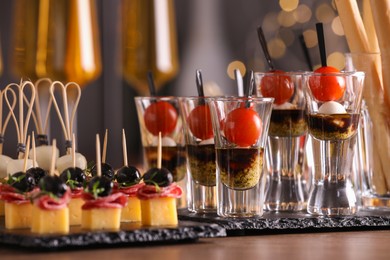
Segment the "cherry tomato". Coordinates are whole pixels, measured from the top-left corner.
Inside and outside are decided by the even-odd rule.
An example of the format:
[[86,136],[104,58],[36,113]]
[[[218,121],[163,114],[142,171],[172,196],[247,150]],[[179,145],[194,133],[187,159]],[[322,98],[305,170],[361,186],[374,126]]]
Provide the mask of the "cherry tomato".
[[[274,104],[280,105],[288,101],[292,96],[294,92],[294,86],[292,81],[290,77],[285,75],[267,75],[262,78],[260,85],[260,90],[263,97],[274,97]],[[274,74],[281,74],[285,72],[279,70],[269,71]]]
[[178,117],[176,109],[169,103],[165,101],[159,101],[153,103],[148,107],[146,109],[144,113],[144,119],[145,125],[149,132],[156,136],[161,132],[161,136],[165,136],[171,133],[175,129]]
[[[325,76],[311,76],[309,80],[309,86],[311,91],[313,95],[317,100],[325,102],[328,101],[334,101],[340,99],[343,95],[345,91],[346,87],[345,85],[345,81],[343,77],[333,76],[323,75]],[[339,73],[340,71],[333,67],[329,66],[324,66],[326,67],[321,67],[314,71],[316,73]]]
[[189,127],[193,135],[198,138],[204,140],[213,137],[213,133],[211,116],[209,107],[206,105],[200,105],[196,107],[190,112],[190,113],[187,120],[188,124]]
[[241,107],[233,110],[227,115],[223,128],[224,133],[227,140],[240,146],[245,147],[250,146],[256,143],[261,134],[262,130],[262,122],[258,114],[255,110]]

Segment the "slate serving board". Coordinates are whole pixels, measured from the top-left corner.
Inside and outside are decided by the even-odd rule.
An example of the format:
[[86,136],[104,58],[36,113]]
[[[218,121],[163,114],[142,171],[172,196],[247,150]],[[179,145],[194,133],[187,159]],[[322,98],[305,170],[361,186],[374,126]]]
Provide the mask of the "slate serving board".
[[4,226],[4,217],[0,217],[0,244],[7,245],[29,249],[44,250],[51,250],[75,248],[88,247],[132,246],[159,244],[169,244],[185,242],[196,242],[199,238],[216,237],[221,237],[226,236],[226,231],[222,226],[215,224],[194,222],[192,221],[179,221],[178,227],[143,227],[138,223],[121,223],[121,227],[119,231],[88,231],[76,226],[70,228],[69,234],[63,235],[42,235],[31,233],[29,229],[10,230],[6,230]]
[[390,229],[390,212],[359,212],[356,216],[334,217],[316,217],[303,213],[277,213],[265,212],[263,216],[258,218],[222,218],[214,214],[195,214],[185,210],[179,210],[179,219],[195,221],[206,223],[212,223],[217,224],[226,229],[227,235],[251,235],[277,233],[289,233],[327,231],[369,230],[380,229]]

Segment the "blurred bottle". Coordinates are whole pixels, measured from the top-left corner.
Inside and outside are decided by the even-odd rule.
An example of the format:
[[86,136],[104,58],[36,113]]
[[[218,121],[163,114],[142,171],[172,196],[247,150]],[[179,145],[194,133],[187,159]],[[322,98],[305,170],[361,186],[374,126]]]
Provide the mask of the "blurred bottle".
[[122,52],[123,58],[123,75],[129,84],[136,89],[139,94],[146,95],[149,93],[148,89],[147,72],[151,71],[154,77],[157,90],[177,75],[179,66],[178,60],[175,17],[174,4],[174,0],[123,0],[122,13],[122,26],[123,48]]
[[33,80],[40,78],[47,77],[53,80],[69,81],[73,81],[82,86],[97,78],[101,72],[101,62],[96,5],[96,0],[16,0],[14,4],[13,19],[13,37],[12,72],[19,77],[27,77]]

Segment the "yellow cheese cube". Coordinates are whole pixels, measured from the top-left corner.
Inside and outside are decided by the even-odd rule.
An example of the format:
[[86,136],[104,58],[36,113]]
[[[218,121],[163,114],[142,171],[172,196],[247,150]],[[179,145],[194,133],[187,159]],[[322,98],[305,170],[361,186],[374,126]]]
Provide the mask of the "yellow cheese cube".
[[95,208],[91,209],[82,209],[82,220],[81,224],[82,228],[92,230],[99,230],[103,229],[118,230],[120,227],[121,208]]
[[176,198],[155,198],[153,199],[145,200],[141,200],[142,224],[148,226],[174,226],[178,224],[177,212],[176,207]]
[[48,210],[42,209],[34,205],[32,211],[33,217],[31,229],[33,233],[45,234],[56,233],[61,233],[65,234],[69,232],[69,208],[65,207],[61,209],[53,210]]
[[136,197],[128,197],[127,204],[123,209],[122,207],[121,220],[121,221],[126,222],[140,222],[141,220],[141,207],[140,200]]
[[14,203],[5,202],[5,225],[6,229],[10,229],[29,228],[31,227],[32,215],[32,205],[29,203],[18,204]]
[[68,203],[69,211],[69,224],[72,225],[81,225],[81,220],[82,210],[81,208],[84,203],[83,199],[81,198],[72,198],[70,201],[69,205]]
[[4,216],[5,214],[5,208],[4,201],[2,200],[0,200],[0,216]]

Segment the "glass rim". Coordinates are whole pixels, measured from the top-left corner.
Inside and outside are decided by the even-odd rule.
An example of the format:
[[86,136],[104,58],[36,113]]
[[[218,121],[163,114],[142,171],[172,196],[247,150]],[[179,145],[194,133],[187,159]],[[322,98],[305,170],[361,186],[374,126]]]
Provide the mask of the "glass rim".
[[172,100],[177,99],[180,97],[174,96],[135,96],[134,99],[139,100]]
[[331,72],[327,73],[315,72],[308,72],[304,75],[307,76],[320,76],[318,77],[326,76],[330,76],[345,77],[349,76],[356,77],[360,77],[365,75],[365,72],[361,71],[342,71],[338,72]]
[[269,76],[284,76],[282,75],[291,76],[301,76],[307,73],[309,71],[305,71],[301,70],[303,71],[285,71],[277,72],[277,73],[269,71],[265,72],[254,72],[254,75]]
[[274,98],[272,97],[264,97],[254,96],[248,97],[230,96],[217,96],[209,99],[216,101],[230,101],[234,102],[241,101],[257,101],[265,103],[272,103],[274,102]]

